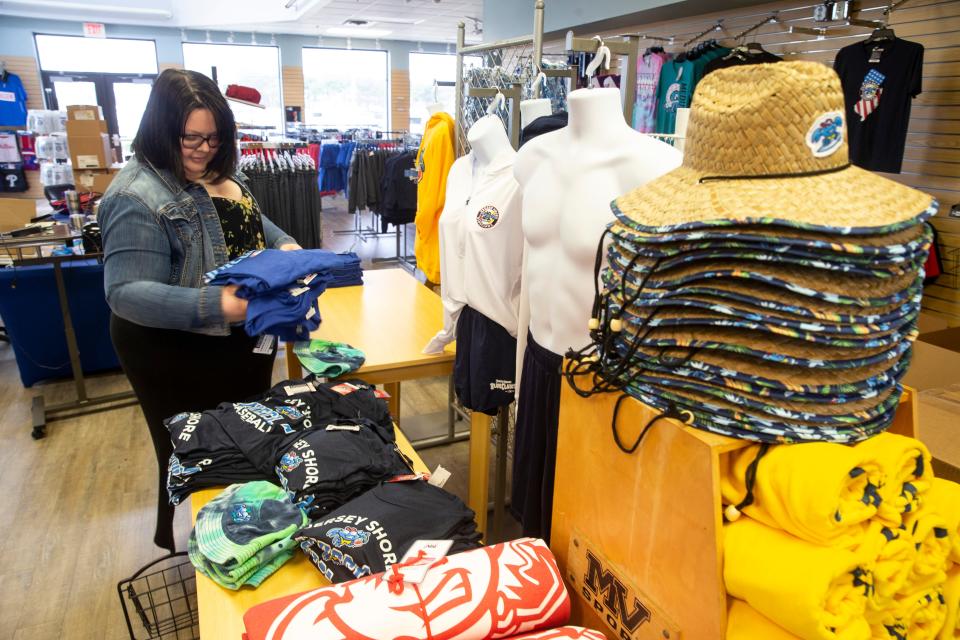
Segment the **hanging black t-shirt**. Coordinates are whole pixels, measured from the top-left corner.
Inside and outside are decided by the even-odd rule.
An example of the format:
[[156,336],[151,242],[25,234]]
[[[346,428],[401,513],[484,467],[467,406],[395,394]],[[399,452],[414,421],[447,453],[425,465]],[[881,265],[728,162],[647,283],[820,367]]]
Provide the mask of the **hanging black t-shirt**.
[[[845,98],[850,162],[867,170],[898,173],[901,169],[912,99],[921,93],[922,66],[924,47],[920,44],[896,38],[872,43],[860,42],[841,49],[833,65],[841,80]],[[874,60],[879,56],[879,62],[870,62],[872,55]]]

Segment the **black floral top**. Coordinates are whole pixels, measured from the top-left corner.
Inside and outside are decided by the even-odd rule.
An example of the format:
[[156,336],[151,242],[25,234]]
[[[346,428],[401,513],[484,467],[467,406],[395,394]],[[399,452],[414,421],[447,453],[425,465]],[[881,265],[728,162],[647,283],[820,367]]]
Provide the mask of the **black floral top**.
[[266,248],[265,236],[259,208],[252,196],[244,190],[242,198],[238,201],[228,198],[216,196],[212,198],[218,214],[223,232],[230,261],[249,251]]

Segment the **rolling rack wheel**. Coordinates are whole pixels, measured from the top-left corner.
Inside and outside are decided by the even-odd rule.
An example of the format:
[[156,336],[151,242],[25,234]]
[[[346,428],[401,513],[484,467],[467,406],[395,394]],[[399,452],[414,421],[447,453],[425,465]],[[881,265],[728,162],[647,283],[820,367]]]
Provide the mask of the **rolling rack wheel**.
[[199,640],[198,615],[196,596],[196,573],[185,552],[181,552],[164,556],[144,566],[132,576],[118,583],[117,588],[129,634],[131,640]]

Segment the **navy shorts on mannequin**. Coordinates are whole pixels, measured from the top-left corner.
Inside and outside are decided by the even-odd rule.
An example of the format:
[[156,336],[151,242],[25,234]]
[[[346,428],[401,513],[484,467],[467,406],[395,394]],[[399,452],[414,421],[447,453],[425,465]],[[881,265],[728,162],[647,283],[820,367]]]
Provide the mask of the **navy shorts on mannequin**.
[[515,369],[516,339],[499,324],[468,306],[464,306],[458,318],[456,332],[457,347],[454,368],[454,385],[457,396],[463,406],[472,411],[477,411],[490,415],[496,415],[499,409],[510,404],[514,400],[515,386]]

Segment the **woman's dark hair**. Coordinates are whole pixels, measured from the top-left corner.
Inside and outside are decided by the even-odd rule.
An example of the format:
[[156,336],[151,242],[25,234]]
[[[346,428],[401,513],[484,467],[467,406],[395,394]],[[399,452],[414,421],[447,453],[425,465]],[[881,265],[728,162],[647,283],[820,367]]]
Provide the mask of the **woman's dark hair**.
[[182,181],[186,181],[182,161],[181,138],[188,115],[197,108],[210,110],[216,124],[220,144],[209,164],[204,177],[216,182],[229,177],[236,172],[236,126],[233,113],[216,84],[209,78],[198,72],[186,70],[167,69],[160,74],[154,84],[136,136],[131,148],[140,160],[145,160],[158,169],[166,169]]

